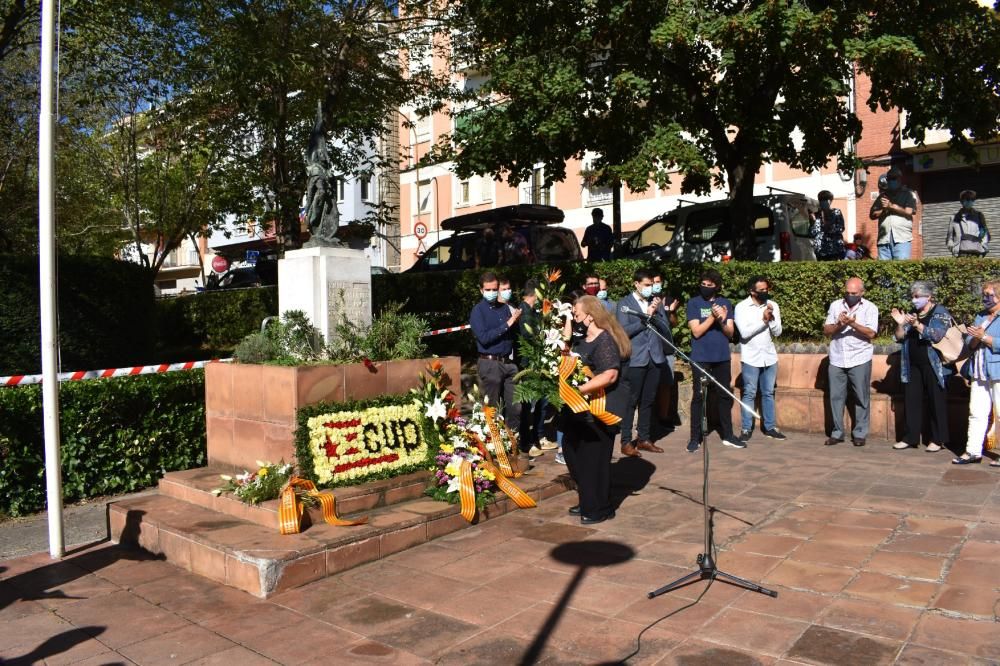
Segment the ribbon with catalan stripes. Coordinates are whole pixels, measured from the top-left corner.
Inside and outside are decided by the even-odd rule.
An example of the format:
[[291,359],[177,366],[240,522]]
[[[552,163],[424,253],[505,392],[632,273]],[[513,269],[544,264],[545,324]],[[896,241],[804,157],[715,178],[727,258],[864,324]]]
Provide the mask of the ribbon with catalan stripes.
[[[469,432],[466,437],[477,447],[483,457],[480,466],[494,475],[494,479],[499,489],[505,493],[519,508],[533,508],[538,505],[531,497],[512,482],[494,462],[492,457],[484,443],[476,434]],[[460,486],[461,514],[467,521],[472,522],[476,511],[475,493],[472,474],[472,464],[466,459],[461,466]],[[511,472],[510,476],[515,478],[521,476],[521,472]],[[466,466],[468,470],[468,476],[466,480]],[[502,446],[494,448],[502,450]]]
[[984,443],[984,450],[993,451],[997,449],[998,440],[997,442],[996,428],[998,420],[998,406],[995,402],[992,407],[991,413],[988,419],[988,428]]
[[[497,456],[498,466],[504,472],[504,476],[511,477],[517,477],[521,475],[521,472],[516,472],[507,454],[496,418],[496,408],[486,405],[483,409],[484,415]],[[512,443],[512,456],[516,457],[516,453],[519,449],[518,442],[505,423],[504,426],[510,442]],[[485,451],[485,445],[481,448]]]
[[574,373],[576,369],[577,358],[571,355],[562,356],[559,368],[559,394],[561,398],[574,414],[589,411],[596,418],[607,425],[615,425],[621,421],[620,417],[606,410],[606,398],[603,389],[597,391],[588,402],[577,389],[569,385],[568,380]]
[[357,520],[348,520],[339,518],[336,514],[335,503],[335,496],[329,492],[319,492],[312,481],[292,476],[280,493],[278,512],[280,533],[283,535],[300,533],[301,529],[301,521],[304,510],[304,506],[295,489],[300,489],[320,503],[324,520],[329,524],[337,526],[353,526],[367,523],[367,516]]

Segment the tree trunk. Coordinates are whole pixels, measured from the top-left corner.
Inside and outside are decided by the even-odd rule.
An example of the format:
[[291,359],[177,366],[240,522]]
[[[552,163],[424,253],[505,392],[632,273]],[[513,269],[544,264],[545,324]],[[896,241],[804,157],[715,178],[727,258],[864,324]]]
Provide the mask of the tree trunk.
[[753,209],[754,188],[755,178],[758,167],[744,163],[727,166],[727,179],[729,184],[730,220],[732,235],[731,245],[733,258],[744,260],[753,260],[757,258],[757,250],[756,241],[753,225],[754,220]]

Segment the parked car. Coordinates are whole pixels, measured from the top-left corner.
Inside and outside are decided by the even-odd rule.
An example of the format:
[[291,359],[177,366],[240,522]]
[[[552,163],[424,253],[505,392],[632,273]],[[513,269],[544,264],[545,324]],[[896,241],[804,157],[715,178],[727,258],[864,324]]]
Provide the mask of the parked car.
[[[732,229],[729,216],[730,212],[728,199],[684,206],[655,217],[637,230],[623,243],[615,257],[659,261],[698,262],[721,259],[732,252]],[[757,261],[816,260],[811,237],[811,212],[818,209],[817,201],[800,194],[782,193],[754,197],[754,232],[757,242]]]
[[416,272],[467,269],[476,267],[477,252],[486,229],[493,229],[497,243],[503,245],[502,228],[508,227],[525,240],[523,257],[502,259],[501,263],[557,262],[582,260],[582,254],[577,236],[571,230],[557,226],[564,218],[563,212],[556,207],[531,204],[519,204],[448,218],[441,223],[441,229],[452,231],[452,235],[434,244],[422,254],[418,260],[408,271]]
[[216,290],[268,286],[277,284],[277,261],[262,260],[253,265],[246,265],[233,267],[220,276],[214,273],[210,273],[207,279],[206,290]]

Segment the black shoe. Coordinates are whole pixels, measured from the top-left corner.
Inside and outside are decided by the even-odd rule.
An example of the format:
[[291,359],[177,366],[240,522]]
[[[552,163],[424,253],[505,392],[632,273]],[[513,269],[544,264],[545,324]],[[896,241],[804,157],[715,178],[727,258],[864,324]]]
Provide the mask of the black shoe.
[[766,430],[764,432],[765,437],[781,441],[788,439],[786,435],[775,428],[776,429]]
[[736,439],[731,437],[729,438],[723,438],[722,441],[723,444],[730,447],[739,449],[743,449],[747,448],[747,443],[741,439]]
[[831,446],[839,444],[845,441],[841,438],[828,437],[824,442],[824,446]]
[[866,445],[866,439],[864,438],[852,438],[852,442],[855,447],[862,447]]
[[744,430],[740,432],[739,441],[746,442],[750,440],[753,434],[751,430]]
[[579,505],[571,506],[568,510],[569,515],[578,516],[581,514],[581,510]]
[[952,464],[960,465],[973,464],[980,464],[982,460],[982,456],[971,456],[969,457],[960,457],[952,459]]
[[700,447],[700,442],[691,439],[687,445],[686,452],[692,453],[697,451]]
[[604,516],[591,518],[586,516],[581,516],[581,524],[587,525],[600,523],[607,520],[612,516]]

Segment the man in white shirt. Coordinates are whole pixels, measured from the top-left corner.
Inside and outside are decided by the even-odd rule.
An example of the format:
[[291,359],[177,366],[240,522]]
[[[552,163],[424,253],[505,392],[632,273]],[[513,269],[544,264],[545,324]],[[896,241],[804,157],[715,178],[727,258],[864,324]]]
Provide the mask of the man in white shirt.
[[[734,320],[740,336],[741,367],[743,382],[743,401],[750,406],[754,405],[759,386],[761,397],[761,409],[764,435],[770,439],[785,440],[786,436],[777,429],[774,394],[777,374],[777,354],[773,339],[781,335],[782,329],[780,310],[777,303],[770,299],[771,282],[765,276],[755,276],[748,281],[749,297],[736,305]],[[753,415],[743,409],[740,441],[747,442],[753,434]]]
[[865,446],[869,424],[869,416],[873,341],[877,334],[879,313],[875,305],[863,298],[864,286],[861,278],[853,277],[845,282],[844,298],[836,300],[830,305],[823,329],[824,335],[831,337],[829,349],[829,395],[833,425],[831,434],[824,443],[828,446],[844,442],[845,431],[843,420],[849,382],[856,401],[855,419],[852,432],[852,441],[855,446]]

